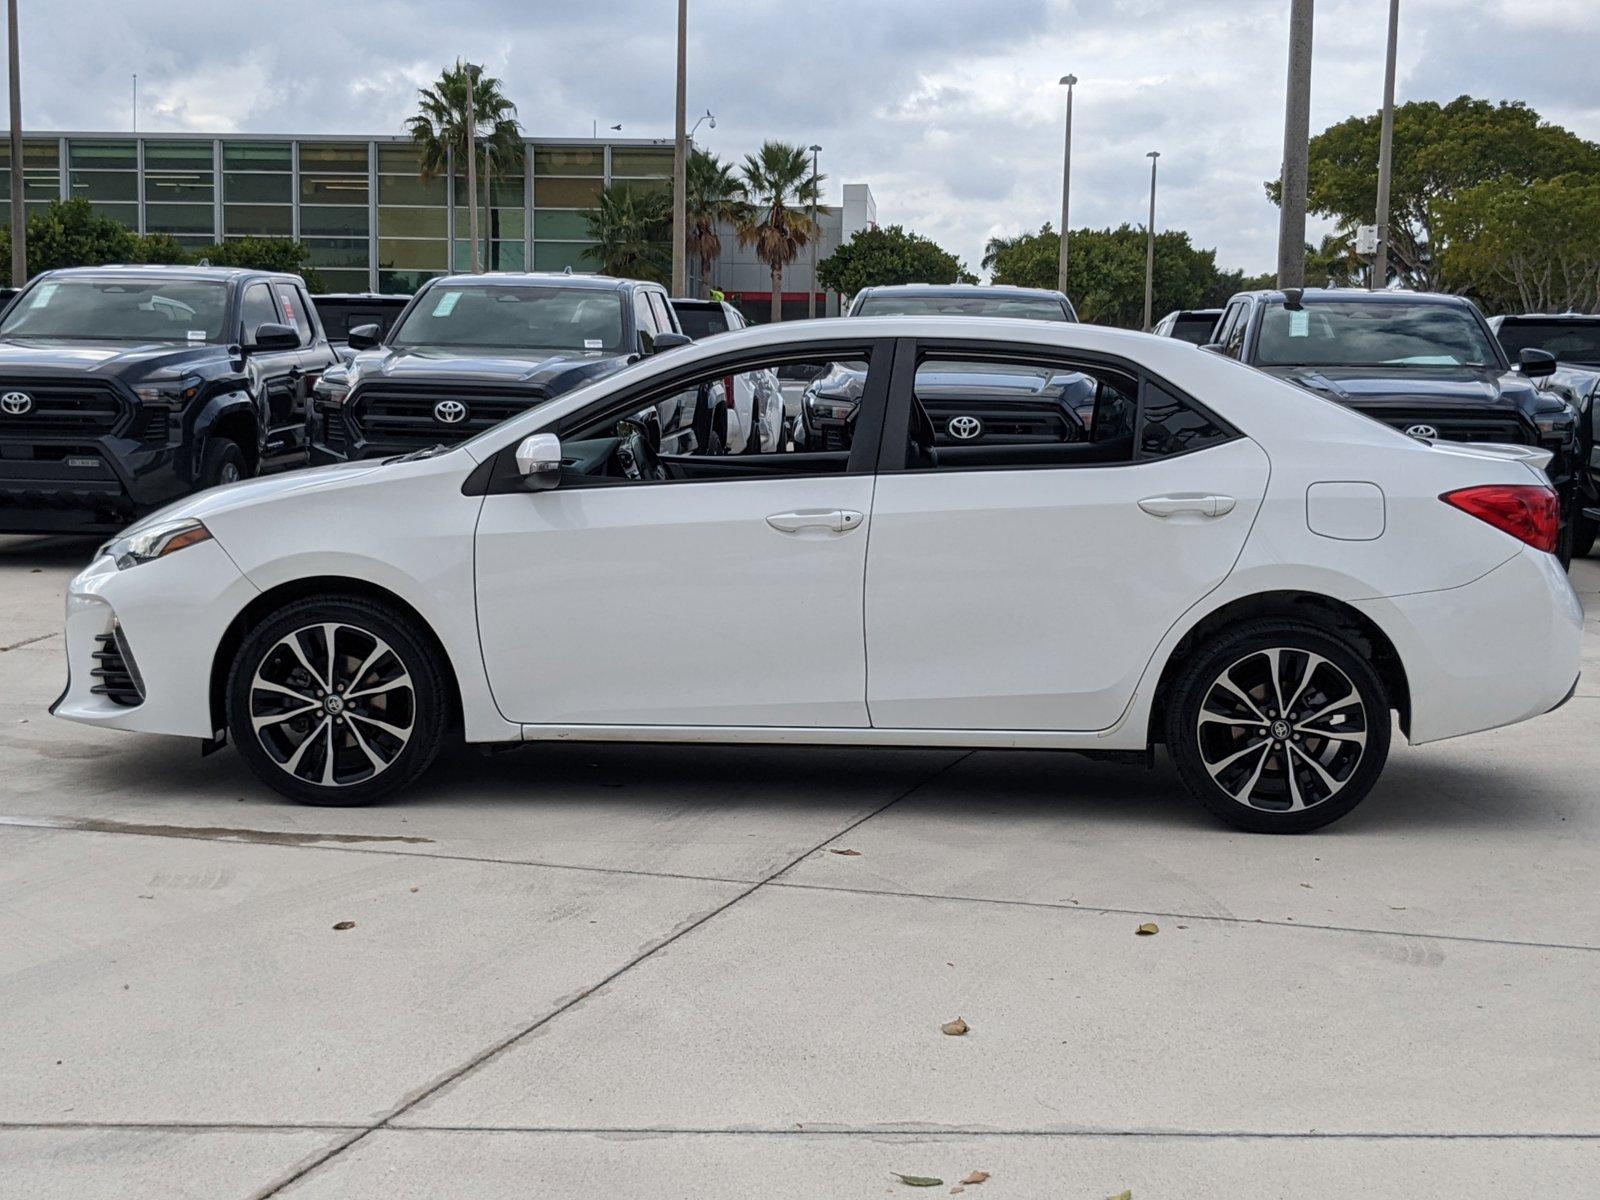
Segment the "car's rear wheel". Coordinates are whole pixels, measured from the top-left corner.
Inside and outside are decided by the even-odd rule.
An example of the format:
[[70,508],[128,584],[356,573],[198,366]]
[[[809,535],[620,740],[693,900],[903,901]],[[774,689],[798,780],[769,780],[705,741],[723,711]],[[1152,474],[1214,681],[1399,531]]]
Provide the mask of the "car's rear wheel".
[[1188,788],[1209,811],[1233,826],[1255,832],[1303,832],[1323,826],[1350,812],[1372,788],[1382,770],[1390,744],[1390,706],[1386,688],[1365,653],[1344,636],[1295,620],[1265,620],[1240,626],[1198,650],[1175,683],[1167,708],[1167,745]]
[[442,744],[450,713],[448,685],[436,653],[409,617],[360,597],[335,597],[292,602],[255,627],[243,640],[233,665],[227,689],[228,728],[237,747],[259,779],[294,800],[311,805],[348,806],[368,804],[412,782],[430,765]]

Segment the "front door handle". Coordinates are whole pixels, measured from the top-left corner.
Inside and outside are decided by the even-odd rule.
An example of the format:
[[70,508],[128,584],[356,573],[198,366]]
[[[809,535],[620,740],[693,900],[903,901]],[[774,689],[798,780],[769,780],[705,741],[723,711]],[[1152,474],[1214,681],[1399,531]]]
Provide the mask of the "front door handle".
[[1192,515],[1210,518],[1222,516],[1233,510],[1236,505],[1235,499],[1230,496],[1211,494],[1184,493],[1149,497],[1139,500],[1138,505],[1145,512],[1156,517],[1165,518],[1180,515]]
[[794,533],[809,529],[820,529],[835,533],[846,533],[859,526],[865,518],[861,512],[852,510],[802,510],[769,515],[766,520],[771,527],[781,532]]

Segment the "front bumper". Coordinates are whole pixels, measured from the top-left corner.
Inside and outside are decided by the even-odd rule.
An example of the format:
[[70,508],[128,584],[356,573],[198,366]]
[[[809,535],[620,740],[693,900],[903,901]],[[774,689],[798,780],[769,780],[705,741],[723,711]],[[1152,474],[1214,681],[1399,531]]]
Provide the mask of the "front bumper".
[[1473,582],[1457,588],[1354,602],[1391,638],[1405,669],[1411,697],[1410,742],[1419,744],[1508,725],[1552,711],[1571,693],[1580,670],[1583,610],[1569,580],[1555,556],[1526,547],[1502,565]]
[[[209,738],[217,731],[210,697],[215,652],[233,618],[258,592],[214,539],[160,559],[120,571],[108,556],[99,556],[69,584],[66,605],[67,688],[49,711],[60,718],[118,729]],[[104,635],[112,632],[137,678],[142,701],[97,691],[106,676],[93,673],[103,666]]]
[[71,532],[92,533],[118,531],[137,517],[161,507],[193,489],[178,448],[170,445],[153,446],[139,439],[116,435],[78,441],[51,439],[0,441],[0,533]]

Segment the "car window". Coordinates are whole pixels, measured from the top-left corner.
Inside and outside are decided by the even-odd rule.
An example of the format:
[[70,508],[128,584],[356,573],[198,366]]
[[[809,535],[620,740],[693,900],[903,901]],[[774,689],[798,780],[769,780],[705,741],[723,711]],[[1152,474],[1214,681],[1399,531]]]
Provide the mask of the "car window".
[[1142,408],[1139,421],[1138,458],[1143,459],[1171,457],[1231,441],[1239,434],[1164,384],[1147,378],[1144,384]]
[[287,323],[291,325],[299,335],[301,347],[309,346],[314,339],[309,309],[303,297],[294,285],[287,283],[278,283],[274,287],[279,306]]
[[1522,319],[1503,322],[1497,332],[1500,343],[1514,360],[1522,349],[1529,348],[1544,350],[1567,362],[1600,363],[1600,319],[1587,321],[1567,320],[1541,321]]
[[270,289],[266,283],[253,283],[245,289],[241,302],[241,323],[244,339],[248,341],[252,340],[259,325],[280,323],[280,317],[273,301]]
[[1138,409],[1136,376],[1116,369],[1050,357],[996,355],[976,358],[928,353],[919,358],[914,381],[907,465],[916,468],[953,469],[1092,465],[1132,460]]
[[586,352],[592,354],[622,354],[622,302],[617,291],[556,284],[527,285],[496,282],[451,282],[423,293],[390,335],[389,344],[398,347],[435,347],[469,349],[530,349]]
[[645,291],[641,289],[633,293],[635,320],[640,334],[649,342],[661,329],[651,308]]
[[1202,345],[1210,343],[1214,335],[1216,320],[1214,315],[1190,314],[1174,318],[1173,323],[1168,332],[1172,336],[1196,345]]
[[1277,303],[1265,307],[1253,362],[1262,366],[1378,366],[1407,369],[1453,366],[1485,367],[1499,365],[1491,340],[1473,312],[1458,304],[1379,300],[1374,302],[1351,300],[1321,301],[1293,309]]
[[731,327],[723,309],[719,307],[698,307],[674,306],[684,333],[696,340],[726,331]]
[[860,302],[853,315],[862,316],[910,316],[943,315],[1016,318],[1064,322],[1071,320],[1061,300],[1051,297],[982,294],[984,289],[975,288],[968,292],[951,295],[922,295],[891,293],[878,293],[870,295]]
[[678,325],[664,295],[655,291],[649,291],[647,295],[658,329],[662,332],[678,332]]
[[1232,318],[1232,323],[1223,336],[1222,343],[1225,352],[1228,356],[1242,360],[1246,335],[1249,326],[1250,306],[1248,302],[1240,302]]
[[227,302],[227,285],[221,281],[185,279],[146,280],[112,276],[78,277],[40,279],[14,300],[0,325],[0,336],[39,337],[111,341],[162,340],[215,343],[222,341]]

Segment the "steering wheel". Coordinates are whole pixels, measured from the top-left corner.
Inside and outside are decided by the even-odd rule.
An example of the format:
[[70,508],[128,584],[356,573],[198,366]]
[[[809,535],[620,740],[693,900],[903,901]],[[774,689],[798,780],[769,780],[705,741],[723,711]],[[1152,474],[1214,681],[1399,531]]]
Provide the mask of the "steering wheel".
[[618,423],[617,432],[620,440],[615,451],[617,462],[623,476],[631,481],[664,480],[668,478],[667,472],[651,444],[651,440],[643,424],[630,418]]

